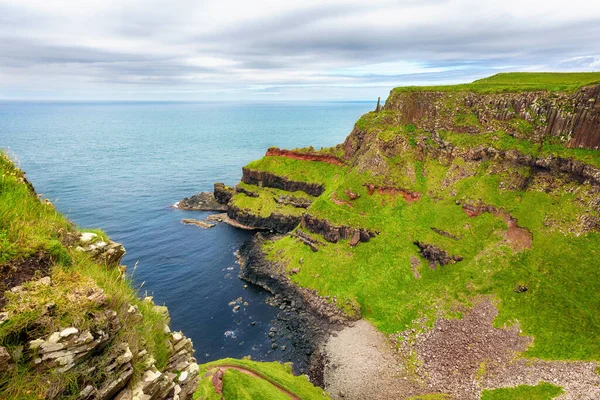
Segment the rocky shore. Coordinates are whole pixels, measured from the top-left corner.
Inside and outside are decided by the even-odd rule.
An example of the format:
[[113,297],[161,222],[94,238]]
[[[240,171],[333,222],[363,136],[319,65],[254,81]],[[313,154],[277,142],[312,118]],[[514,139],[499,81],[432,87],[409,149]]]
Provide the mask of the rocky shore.
[[340,330],[353,321],[326,299],[319,296],[313,291],[295,285],[289,278],[281,266],[267,259],[262,249],[262,245],[266,239],[259,233],[243,245],[239,251],[240,271],[240,278],[264,289],[274,295],[272,304],[280,309],[276,326],[271,335],[273,342],[276,346],[279,339],[288,339],[292,345],[290,350],[293,359],[297,360],[294,366],[298,373],[307,373],[314,384],[323,386],[323,368],[324,356],[321,351],[320,347],[332,333]]

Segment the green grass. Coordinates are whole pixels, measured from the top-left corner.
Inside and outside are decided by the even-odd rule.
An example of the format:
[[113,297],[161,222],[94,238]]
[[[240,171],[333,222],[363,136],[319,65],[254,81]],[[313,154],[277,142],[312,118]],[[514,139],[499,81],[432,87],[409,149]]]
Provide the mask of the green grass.
[[[291,279],[301,286],[315,289],[323,296],[336,297],[339,308],[348,309],[348,304],[359,304],[362,315],[387,334],[410,328],[414,319],[427,317],[430,324],[440,315],[451,315],[451,307],[458,305],[469,307],[476,296],[491,296],[497,302],[500,313],[496,321],[497,327],[518,321],[524,334],[535,336],[534,344],[526,352],[527,356],[548,359],[600,360],[600,340],[589,332],[600,332],[600,298],[594,294],[600,292],[600,271],[596,268],[600,253],[600,233],[592,232],[579,236],[562,233],[574,226],[583,211],[574,201],[573,186],[565,185],[564,190],[552,193],[541,191],[516,192],[499,189],[502,176],[494,172],[494,163],[482,163],[475,168],[475,176],[467,177],[442,190],[441,183],[451,167],[436,160],[412,161],[410,154],[405,154],[407,161],[417,173],[414,183],[406,187],[424,194],[419,201],[408,205],[403,197],[377,194],[370,196],[363,184],[373,177],[352,170],[342,177],[326,182],[327,191],[307,210],[312,215],[330,220],[333,224],[366,227],[381,233],[375,238],[352,249],[345,240],[335,244],[328,243],[315,253],[291,237],[267,243],[265,249],[272,260],[282,260],[288,269],[301,268]],[[488,213],[471,219],[454,202],[460,198],[476,200],[503,208],[519,220],[519,224],[532,232],[534,239],[532,249],[515,252],[503,241],[506,223]],[[419,269],[421,279],[415,279],[410,262],[411,256],[419,257],[414,240],[435,244],[451,253],[463,256],[462,262],[432,270],[423,260]],[[349,206],[336,204],[331,200],[333,193],[340,200],[347,189],[362,195]],[[463,239],[456,241],[434,233],[430,227],[441,229]],[[527,284],[529,291],[518,294],[512,291],[516,284]],[[527,146],[512,138],[503,140],[515,140],[514,147]],[[459,158],[454,164],[464,165]]]
[[[109,307],[117,312],[121,327],[112,344],[127,342],[134,355],[144,348],[154,357],[158,368],[165,367],[168,355],[168,337],[163,331],[168,318],[149,303],[140,300],[130,281],[121,279],[120,271],[97,262],[85,254],[77,251],[63,243],[67,238],[78,234],[73,225],[51,205],[40,200],[23,181],[23,174],[4,154],[0,154],[0,257],[0,266],[39,253],[49,254],[52,262],[49,273],[53,286],[35,285],[29,281],[22,285],[28,289],[24,294],[6,293],[7,305],[3,308],[8,314],[9,320],[0,325],[0,345],[6,347],[16,358],[16,367],[0,379],[0,397],[9,399],[36,398],[44,397],[47,390],[58,392],[63,399],[76,398],[82,388],[77,386],[82,377],[97,383],[104,379],[101,368],[92,373],[87,372],[85,364],[70,370],[68,374],[59,374],[50,370],[40,372],[31,367],[28,352],[23,352],[23,338],[27,336],[31,338],[45,337],[51,333],[69,326],[75,326],[80,330],[96,328],[92,315]],[[102,288],[107,299],[106,305],[99,306],[76,293],[86,293]],[[111,348],[110,343],[104,353],[95,356],[94,362],[101,366]],[[127,312],[129,305],[136,305],[142,314],[141,320]],[[54,304],[52,314],[42,317],[45,304]],[[135,379],[139,377],[141,366],[134,359]],[[97,233],[102,240],[108,239],[104,231],[88,230]],[[39,274],[33,278],[43,277]]]
[[293,180],[311,183],[317,183],[321,184],[335,177],[344,173],[346,169],[342,167],[322,162],[308,162],[282,157],[278,157],[268,156],[250,163],[245,167],[253,170],[257,170],[275,173]]
[[481,400],[515,400],[519,399],[536,400],[551,400],[564,392],[562,388],[545,382],[543,382],[535,386],[520,385],[512,388],[503,388],[491,390],[483,390]]
[[498,74],[466,84],[433,86],[408,86],[395,88],[394,91],[401,92],[429,91],[450,92],[472,91],[478,93],[494,93],[531,91],[572,92],[584,86],[595,84],[600,84],[600,72],[572,73],[556,73],[552,72],[528,73],[514,72],[516,73],[502,73]]
[[[237,371],[229,370],[225,373],[223,392],[225,400],[244,399],[277,399],[281,392],[275,389],[269,382],[277,384],[304,400],[321,399],[329,399],[328,395],[320,388],[313,386],[308,380],[306,376],[293,376],[290,365],[276,362],[257,362],[245,359],[240,360],[228,358],[200,365],[199,375],[202,379],[207,371],[218,366],[239,366],[252,371],[265,378],[265,382]],[[206,398],[210,399],[212,388],[209,379],[203,378],[197,391],[193,399]],[[286,396],[282,398],[290,398]]]

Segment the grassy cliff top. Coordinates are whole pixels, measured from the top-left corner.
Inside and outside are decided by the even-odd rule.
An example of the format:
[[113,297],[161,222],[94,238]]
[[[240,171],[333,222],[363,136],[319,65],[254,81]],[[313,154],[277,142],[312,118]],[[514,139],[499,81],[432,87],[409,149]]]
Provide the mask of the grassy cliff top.
[[478,93],[499,93],[533,91],[568,92],[573,92],[584,86],[596,84],[600,84],[600,72],[567,73],[545,72],[528,73],[522,72],[515,72],[513,73],[501,73],[466,84],[431,86],[408,86],[395,88],[394,91],[399,92],[433,91],[442,92],[457,92],[470,91]]

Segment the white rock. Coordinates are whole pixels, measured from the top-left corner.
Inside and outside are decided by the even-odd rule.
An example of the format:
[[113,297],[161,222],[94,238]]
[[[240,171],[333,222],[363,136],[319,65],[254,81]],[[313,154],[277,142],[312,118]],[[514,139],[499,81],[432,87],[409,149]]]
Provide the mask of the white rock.
[[88,242],[99,236],[97,234],[90,232],[83,232],[80,237],[80,241],[83,242]]
[[180,375],[178,379],[180,383],[181,382],[184,382],[188,377],[188,373],[187,371],[183,371]]
[[40,338],[38,339],[37,339],[30,341],[29,345],[30,349],[36,349],[42,344],[46,342],[42,339]]
[[38,280],[38,283],[46,286],[50,286],[52,282],[50,277],[48,276],[47,276]]
[[163,330],[165,334],[169,334],[171,331],[169,326],[165,324],[164,328]]
[[125,364],[126,363],[132,360],[133,356],[133,355],[129,347],[127,347],[125,352],[120,356],[116,360],[119,365]]
[[198,373],[199,369],[199,367],[197,363],[191,363],[187,370],[191,375],[195,375]]
[[79,332],[77,328],[73,327],[69,327],[60,332],[60,337],[63,338],[70,336]]
[[174,332],[172,335],[173,341],[176,342],[180,341],[183,337],[181,333],[179,332]]
[[51,334],[47,341],[49,342],[47,343],[57,343],[61,338],[60,332],[55,332]]

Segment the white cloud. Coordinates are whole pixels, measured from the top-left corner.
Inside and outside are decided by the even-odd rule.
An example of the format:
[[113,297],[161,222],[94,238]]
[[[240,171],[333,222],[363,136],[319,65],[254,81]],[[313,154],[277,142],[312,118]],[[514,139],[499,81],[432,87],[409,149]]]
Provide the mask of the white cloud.
[[268,96],[287,99],[320,98],[373,98],[386,95],[391,87],[404,84],[451,83],[470,80],[503,70],[596,70],[600,67],[600,5],[588,0],[556,1],[515,1],[491,2],[471,0],[371,1],[332,0],[325,3],[314,0],[282,2],[278,0],[243,1],[73,0],[0,0],[0,98],[169,99],[249,99]]

